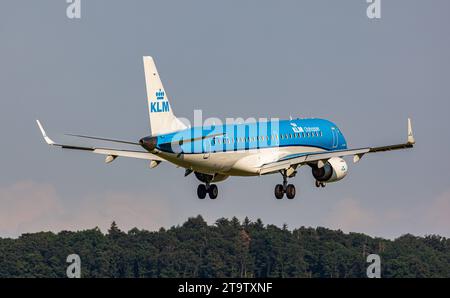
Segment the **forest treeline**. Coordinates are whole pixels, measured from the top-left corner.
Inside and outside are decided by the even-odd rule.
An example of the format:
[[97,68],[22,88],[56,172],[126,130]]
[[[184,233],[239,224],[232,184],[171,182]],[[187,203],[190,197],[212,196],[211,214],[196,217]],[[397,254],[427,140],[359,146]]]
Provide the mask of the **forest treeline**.
[[345,233],[324,228],[301,228],[290,230],[286,225],[281,228],[273,225],[264,225],[260,219],[253,222],[246,218],[242,223],[236,218],[229,219],[221,218],[213,225],[208,225],[200,215],[188,219],[184,224],[167,229],[162,228],[158,231],[148,231],[135,228],[127,232],[121,231],[114,221],[106,235],[97,228],[77,232],[63,231],[58,233],[46,232],[24,234],[16,239],[0,239],[0,277],[66,277],[67,256],[75,253],[81,257],[81,277],[307,277],[330,277],[334,278],[355,277],[366,277],[367,255],[375,253],[381,256],[381,277],[450,277],[450,240],[436,235],[418,237],[407,234],[393,240],[372,237],[358,233]]

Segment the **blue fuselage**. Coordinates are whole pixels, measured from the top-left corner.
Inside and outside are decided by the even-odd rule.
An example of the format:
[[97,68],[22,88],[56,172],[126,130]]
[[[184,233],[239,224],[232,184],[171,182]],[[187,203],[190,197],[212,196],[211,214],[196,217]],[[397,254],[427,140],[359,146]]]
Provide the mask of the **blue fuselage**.
[[203,127],[194,127],[178,132],[158,136],[158,139],[156,148],[162,151],[167,152],[190,154],[212,153],[280,147],[288,147],[297,146],[318,148],[329,151],[340,150],[347,149],[347,144],[344,136],[336,125],[328,120],[320,119],[297,119],[295,120],[284,120],[269,122],[260,122],[237,124],[229,124],[217,126]]

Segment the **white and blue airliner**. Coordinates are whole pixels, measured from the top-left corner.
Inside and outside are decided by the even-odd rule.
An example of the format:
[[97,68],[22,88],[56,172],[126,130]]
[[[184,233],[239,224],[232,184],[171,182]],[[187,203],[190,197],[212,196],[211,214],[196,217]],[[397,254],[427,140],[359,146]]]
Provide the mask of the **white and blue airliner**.
[[67,149],[83,150],[106,155],[105,163],[110,163],[118,157],[129,157],[149,160],[151,169],[163,162],[169,162],[185,169],[185,177],[193,172],[200,182],[197,189],[198,198],[203,199],[208,195],[212,200],[218,197],[218,189],[215,183],[222,181],[231,176],[258,176],[277,173],[282,175],[282,183],[275,186],[274,194],[277,199],[282,199],[285,194],[288,199],[294,199],[296,192],[295,186],[288,183],[288,179],[294,177],[301,166],[311,167],[316,187],[324,187],[328,183],[339,181],[347,175],[348,166],[343,157],[352,156],[355,164],[366,154],[401,149],[412,148],[415,143],[409,118],[408,122],[406,143],[376,147],[350,149],[343,134],[335,123],[322,119],[296,119],[273,121],[256,121],[252,123],[243,123],[190,127],[174,116],[171,106],[152,57],[143,57],[151,132],[151,135],[134,142],[80,135],[70,135],[79,138],[105,141],[112,144],[124,144],[135,146],[135,149],[121,149],[117,146],[82,146],[75,144],[56,142],[49,138],[38,120],[37,123],[47,144],[61,147]]

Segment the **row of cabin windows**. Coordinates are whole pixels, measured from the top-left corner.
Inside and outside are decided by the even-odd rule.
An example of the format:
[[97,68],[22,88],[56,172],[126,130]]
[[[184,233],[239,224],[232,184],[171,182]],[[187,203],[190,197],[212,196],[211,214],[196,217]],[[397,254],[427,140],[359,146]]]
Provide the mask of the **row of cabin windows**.
[[280,134],[281,135],[274,134],[269,137],[270,136],[248,137],[243,137],[227,138],[222,141],[223,140],[217,139],[213,139],[213,143],[217,142],[217,144],[223,144],[221,143],[228,144],[244,142],[254,142],[258,140],[261,141],[267,141],[272,140],[300,138],[311,137],[322,137],[324,133],[320,132],[309,132],[305,133],[305,132],[300,133]]

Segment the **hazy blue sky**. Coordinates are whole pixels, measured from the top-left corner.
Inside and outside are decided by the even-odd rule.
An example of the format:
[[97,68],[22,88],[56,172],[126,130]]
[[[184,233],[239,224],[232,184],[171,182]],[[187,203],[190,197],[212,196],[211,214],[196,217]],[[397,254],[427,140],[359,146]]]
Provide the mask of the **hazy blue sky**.
[[[450,140],[449,136],[450,82],[450,1],[382,0],[382,19],[372,21],[366,17],[366,0],[338,1],[263,1],[259,0],[235,1],[82,1],[82,19],[73,21],[66,17],[66,1],[29,1],[7,0],[0,4],[0,236],[16,236],[21,233],[45,230],[82,229],[98,226],[104,229],[115,219],[124,230],[134,227],[150,229],[182,223],[188,217],[200,214],[211,223],[219,217],[244,216],[279,225],[287,223],[290,228],[302,226],[321,226],[392,238],[408,232],[418,235],[437,233],[450,237]],[[273,194],[274,185],[282,180],[280,174],[256,178],[232,178],[220,184],[218,200],[197,200],[196,193],[197,182],[194,176],[183,177],[184,171],[166,163],[151,171],[146,161],[121,158],[106,166],[104,157],[88,153],[65,151],[44,145],[34,121],[37,117],[42,120],[50,135],[66,132],[79,133],[134,140],[149,134],[149,127],[142,60],[143,55],[154,56],[176,115],[193,119],[193,109],[203,109],[203,117],[268,117],[311,116],[328,118],[338,124],[351,147],[394,143],[406,140],[406,117],[412,116],[417,146],[414,150],[365,156],[359,164],[351,164],[349,176],[339,183],[329,185],[324,189],[316,189],[309,168],[305,167],[293,180],[298,190],[297,199],[277,201]]]

